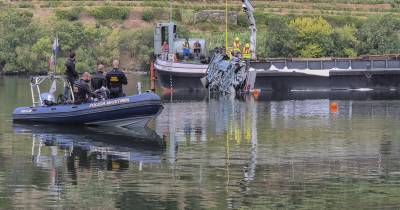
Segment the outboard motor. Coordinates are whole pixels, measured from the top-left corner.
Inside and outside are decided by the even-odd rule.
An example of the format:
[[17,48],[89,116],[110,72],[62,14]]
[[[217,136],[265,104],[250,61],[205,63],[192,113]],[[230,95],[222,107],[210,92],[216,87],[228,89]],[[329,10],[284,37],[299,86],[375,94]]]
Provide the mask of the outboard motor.
[[57,104],[56,101],[56,99],[54,95],[49,93],[42,93],[40,96],[41,100],[43,104],[49,106]]

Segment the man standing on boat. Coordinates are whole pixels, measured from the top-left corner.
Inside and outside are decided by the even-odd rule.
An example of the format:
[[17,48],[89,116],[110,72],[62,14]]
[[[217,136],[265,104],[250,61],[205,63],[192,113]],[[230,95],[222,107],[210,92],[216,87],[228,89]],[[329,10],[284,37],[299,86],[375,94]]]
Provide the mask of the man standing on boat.
[[[64,65],[65,67],[65,74],[68,82],[71,88],[74,84],[75,80],[76,80],[80,77],[79,76],[75,69],[75,53],[71,51],[67,60]],[[69,100],[72,99],[72,98],[69,87],[67,86],[65,86],[65,87],[62,99],[64,102]]]
[[75,56],[76,56],[74,52],[71,52],[69,55],[69,57],[66,62],[65,65],[65,74],[71,86],[75,83],[73,82],[79,78],[79,76],[75,69],[75,61],[76,63]]
[[168,59],[169,47],[169,43],[168,45],[167,41],[164,41],[163,45],[162,46],[162,60],[166,60]]
[[118,60],[114,60],[113,63],[113,69],[109,71],[106,75],[106,80],[107,88],[109,89],[110,93],[110,98],[116,98],[125,96],[125,93],[124,95],[122,85],[126,85],[128,84],[126,76],[119,68],[119,62]]
[[187,38],[183,44],[183,55],[186,62],[189,58],[190,54],[190,45],[188,40]]
[[104,66],[101,62],[98,66],[97,72],[95,73],[91,79],[91,84],[92,90],[96,91],[97,90],[107,86],[106,81],[106,79],[104,73]]
[[200,58],[201,49],[201,45],[199,41],[197,40],[194,44],[194,54],[196,58]]

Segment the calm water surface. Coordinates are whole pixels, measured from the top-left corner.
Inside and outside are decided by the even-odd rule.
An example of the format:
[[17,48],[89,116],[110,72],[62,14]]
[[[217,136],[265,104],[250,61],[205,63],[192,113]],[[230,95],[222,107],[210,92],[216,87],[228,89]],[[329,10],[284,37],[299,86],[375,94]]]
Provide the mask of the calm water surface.
[[[256,99],[252,97],[233,99],[226,97],[212,98],[202,95],[181,95],[165,96],[164,112],[150,125],[151,129],[115,129],[99,127],[90,128],[47,125],[18,125],[11,122],[11,111],[18,106],[31,105],[27,78],[0,78],[0,209],[21,208],[76,208],[113,209],[118,208],[141,209],[230,209],[246,208],[253,209],[400,209],[400,102],[395,92],[388,95],[391,100],[383,100],[378,93],[348,93],[344,95],[329,93],[310,94],[304,100],[305,93],[274,97],[267,94]],[[148,87],[147,76],[132,75],[126,92],[132,94],[136,92],[134,83],[139,79]],[[333,101],[339,102],[338,113],[329,111],[329,104]]]

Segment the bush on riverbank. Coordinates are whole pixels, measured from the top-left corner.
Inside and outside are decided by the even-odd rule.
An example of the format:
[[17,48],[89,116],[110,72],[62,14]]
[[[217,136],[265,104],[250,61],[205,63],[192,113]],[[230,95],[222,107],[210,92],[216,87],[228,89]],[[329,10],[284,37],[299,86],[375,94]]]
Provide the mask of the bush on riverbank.
[[328,57],[332,56],[337,57],[353,57],[358,55],[373,54],[377,54],[398,53],[400,39],[398,35],[400,28],[400,19],[389,16],[372,16],[364,20],[346,21],[341,24],[334,22],[335,26],[322,17],[298,17],[291,19],[276,19],[267,25],[267,27],[258,31],[266,34],[265,49],[268,57]]
[[101,20],[111,19],[118,20],[124,20],[128,17],[130,9],[126,7],[122,7],[106,6],[100,6],[102,7],[97,7],[90,10],[89,9],[89,14],[96,18],[96,19]]
[[[11,72],[16,73],[29,73],[41,72],[48,69],[48,62],[52,54],[52,43],[57,34],[61,48],[61,53],[58,57],[57,62],[57,67],[58,71],[63,72],[65,59],[68,55],[70,51],[75,51],[77,55],[77,70],[81,72],[86,71],[94,71],[97,63],[102,62],[106,64],[110,64],[112,59],[119,58],[123,51],[127,51],[132,60],[137,60],[139,64],[146,64],[148,55],[152,50],[153,35],[153,30],[114,30],[107,27],[98,26],[94,27],[86,26],[79,22],[61,20],[53,21],[48,24],[40,24],[33,19],[31,13],[17,11],[10,9],[0,15],[0,24],[3,26],[0,29],[0,72],[3,73]],[[131,43],[129,50],[122,47],[128,45]]]
[[58,18],[63,20],[74,21],[78,20],[82,11],[83,11],[83,8],[80,8],[76,7],[78,8],[65,9],[59,10],[55,10],[55,16]]

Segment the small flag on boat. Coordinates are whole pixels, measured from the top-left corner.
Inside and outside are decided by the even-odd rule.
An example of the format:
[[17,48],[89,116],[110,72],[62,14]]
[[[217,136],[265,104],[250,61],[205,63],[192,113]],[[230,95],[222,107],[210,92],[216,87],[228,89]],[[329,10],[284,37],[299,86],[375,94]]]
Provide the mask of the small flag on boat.
[[53,80],[52,84],[49,90],[49,93],[53,95],[56,91],[57,89],[57,85],[56,80]]
[[52,68],[56,65],[56,60],[52,54],[49,60],[49,67]]
[[53,51],[56,56],[60,51],[60,48],[58,38],[55,38],[53,44]]

